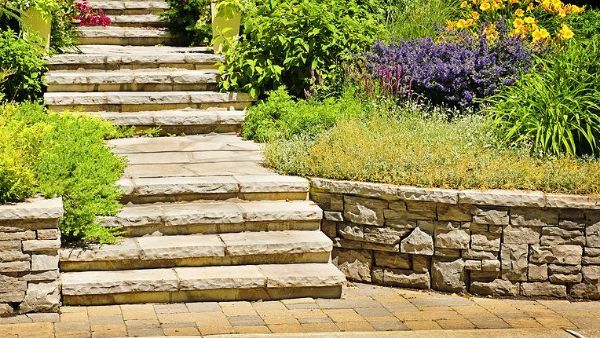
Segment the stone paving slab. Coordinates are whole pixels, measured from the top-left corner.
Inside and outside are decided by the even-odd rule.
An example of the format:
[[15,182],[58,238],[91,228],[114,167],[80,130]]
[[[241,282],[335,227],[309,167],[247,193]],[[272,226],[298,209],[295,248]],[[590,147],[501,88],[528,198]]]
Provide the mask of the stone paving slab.
[[356,337],[360,336],[389,337],[419,336],[424,337],[573,337],[564,330],[569,329],[588,337],[600,337],[600,302],[572,302],[565,300],[530,300],[496,299],[443,294],[427,291],[418,291],[361,284],[350,284],[344,288],[342,299],[317,299],[307,298],[257,302],[213,302],[166,304],[149,304],[77,307],[63,306],[60,316],[25,316],[0,318],[0,337],[52,337],[52,333],[57,337],[171,336],[215,335],[214,338],[236,333],[238,337]]

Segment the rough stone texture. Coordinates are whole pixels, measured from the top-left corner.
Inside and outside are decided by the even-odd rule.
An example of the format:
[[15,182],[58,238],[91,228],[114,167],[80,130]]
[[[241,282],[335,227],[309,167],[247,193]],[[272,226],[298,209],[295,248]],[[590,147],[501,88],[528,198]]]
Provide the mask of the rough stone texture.
[[[323,223],[324,230],[334,241],[334,261],[351,279],[386,285],[421,288],[425,287],[448,292],[466,292],[494,296],[561,297],[569,296],[584,299],[600,299],[600,273],[600,199],[589,197],[546,194],[538,192],[504,191],[489,190],[483,191],[433,190],[381,184],[339,181],[324,179],[311,179],[311,194],[337,224],[337,232],[333,233],[331,224]],[[342,219],[337,218],[343,208]]]
[[63,215],[62,200],[34,198],[23,203],[0,206],[0,316],[16,313],[49,312],[57,312],[60,302],[59,272],[58,268],[60,241],[60,233],[58,229],[58,218]]
[[401,241],[401,247],[400,245],[401,252],[409,254],[421,255],[432,256],[434,252],[434,245],[433,238],[428,234],[417,227],[406,238]]
[[453,292],[464,292],[466,287],[465,281],[466,273],[464,268],[465,264],[462,259],[457,259],[457,260],[448,262],[436,260],[433,261],[432,270],[432,285],[434,289],[442,291]]
[[484,295],[503,296],[515,296],[519,295],[519,284],[514,284],[509,281],[501,279],[497,279],[491,282],[473,282],[471,285],[470,292],[476,294]]

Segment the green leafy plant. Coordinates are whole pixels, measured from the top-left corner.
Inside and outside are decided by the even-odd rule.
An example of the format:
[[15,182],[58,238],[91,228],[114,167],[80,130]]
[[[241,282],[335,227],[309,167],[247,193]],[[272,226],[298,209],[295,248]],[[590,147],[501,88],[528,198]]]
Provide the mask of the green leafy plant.
[[51,49],[55,52],[59,52],[75,45],[77,34],[75,28],[76,27],[73,23],[73,17],[75,14],[75,0],[57,0],[58,4],[53,13],[52,18],[52,24],[50,44]]
[[115,240],[114,232],[99,225],[96,219],[97,215],[112,215],[120,210],[120,192],[115,183],[120,177],[125,166],[124,161],[112,153],[104,144],[104,139],[120,136],[121,132],[107,122],[95,118],[73,115],[69,113],[49,113],[38,103],[0,105],[0,145],[2,152],[0,159],[0,201],[19,201],[35,193],[40,193],[48,198],[59,196],[63,198],[65,213],[60,225],[64,240],[70,242],[78,241],[107,243]]
[[596,39],[580,43],[572,43],[564,50],[547,56],[540,60],[535,70],[523,76],[514,86],[506,88],[487,102],[491,105],[487,110],[491,115],[495,126],[507,143],[528,143],[533,153],[545,155],[600,155],[600,76],[599,78],[600,41]]
[[167,20],[169,29],[180,41],[183,45],[203,45],[209,43],[212,36],[211,27],[211,0],[167,0],[170,8],[162,14],[163,18]]
[[281,138],[288,139],[297,135],[302,135],[308,137],[313,137],[323,131],[332,127],[337,120],[353,116],[362,116],[370,113],[372,106],[360,99],[352,89],[345,90],[339,99],[329,98],[323,101],[311,100],[303,100],[295,101],[283,87],[268,93],[268,99],[249,109],[243,127],[242,135],[247,138],[262,142]]
[[11,75],[9,75],[3,83],[0,83],[0,93],[5,94],[5,100],[33,100],[41,96],[42,90],[42,76],[46,69],[47,58],[46,51],[39,44],[32,40],[34,36],[29,36],[27,40],[22,38],[15,31],[9,30],[0,32],[0,69],[10,71]]
[[220,69],[223,75],[222,90],[243,90],[257,97],[284,84],[293,96],[302,97],[313,87],[318,86],[327,91],[339,89],[344,68],[343,63],[355,54],[363,51],[372,45],[378,37],[384,36],[384,31],[377,14],[370,11],[370,6],[355,0],[326,0],[322,1],[312,0],[269,0],[255,3],[247,8],[242,19],[243,30],[238,39],[225,44],[224,49],[225,62]]
[[392,40],[397,40],[430,37],[436,36],[439,28],[444,26],[447,20],[452,20],[459,14],[458,0],[384,0],[387,4],[386,26],[390,32]]

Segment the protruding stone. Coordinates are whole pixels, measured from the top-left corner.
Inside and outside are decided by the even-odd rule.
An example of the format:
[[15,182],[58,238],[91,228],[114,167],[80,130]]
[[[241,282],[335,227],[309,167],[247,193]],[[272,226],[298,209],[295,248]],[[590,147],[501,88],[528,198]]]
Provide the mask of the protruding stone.
[[32,312],[57,312],[60,302],[60,292],[58,282],[54,282],[44,283],[29,283],[25,298],[19,307],[19,312],[23,313]]
[[558,285],[547,282],[542,283],[540,282],[536,282],[532,283],[522,283],[521,288],[522,295],[529,297],[538,297],[543,296],[552,297],[563,298],[567,296],[567,290],[565,285]]
[[344,204],[345,202],[344,218],[349,221],[355,223],[360,224],[382,226],[384,222],[383,210],[387,207],[387,203],[383,201],[365,198],[345,196]]
[[430,285],[430,278],[428,272],[424,273],[416,273],[412,270],[390,269],[385,268],[383,271],[383,281],[385,285],[386,285],[415,288],[422,289],[429,289]]
[[581,246],[573,245],[559,245],[551,247],[545,247],[534,245],[531,248],[530,259],[529,257],[530,262],[537,264],[550,263],[570,265],[580,265],[582,261],[582,254],[583,250]]
[[505,296],[517,296],[519,293],[519,284],[514,284],[509,281],[501,279],[496,279],[491,282],[473,282],[471,285],[470,292],[474,294],[482,295]]
[[446,230],[436,229],[435,240],[435,248],[452,249],[465,249],[469,248],[470,238],[468,231],[458,229],[447,231]]
[[503,235],[503,243],[510,244],[540,244],[540,240],[541,232],[539,227],[530,227],[509,225],[504,227],[502,237]]
[[507,244],[503,244],[501,253],[502,269],[502,277],[511,281],[527,281],[528,257],[528,245]]
[[546,264],[542,264],[538,265],[534,264],[529,264],[528,267],[528,280],[531,281],[543,282],[548,280],[548,265]]
[[509,219],[508,212],[506,208],[502,209],[488,209],[478,208],[473,211],[473,222],[475,223],[497,225],[509,225]]
[[371,277],[372,255],[370,251],[364,250],[349,250],[338,248],[334,248],[332,254],[332,261],[350,280],[366,282],[371,282]]
[[510,212],[511,224],[517,226],[550,226],[558,224],[558,211],[554,210],[534,208],[513,207]]
[[381,267],[396,269],[410,269],[411,267],[410,259],[408,254],[404,254],[392,253],[386,252],[374,251],[375,265]]
[[419,228],[415,228],[406,238],[401,241],[400,250],[403,253],[419,255],[432,256],[434,252],[434,245],[433,238],[428,234],[423,231]]
[[435,290],[451,292],[464,292],[466,288],[465,281],[464,261],[461,258],[453,261],[447,262],[434,259],[432,266],[432,286]]

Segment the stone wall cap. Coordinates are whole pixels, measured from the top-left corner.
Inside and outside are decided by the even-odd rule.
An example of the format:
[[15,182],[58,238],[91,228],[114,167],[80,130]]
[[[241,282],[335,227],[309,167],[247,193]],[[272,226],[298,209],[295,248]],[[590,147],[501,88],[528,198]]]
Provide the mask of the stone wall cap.
[[310,181],[313,189],[330,193],[355,195],[365,197],[377,198],[385,200],[400,200],[430,202],[453,204],[491,205],[496,206],[523,207],[556,208],[589,209],[600,209],[600,196],[574,195],[570,194],[546,193],[539,191],[517,190],[486,189],[480,190],[474,189],[462,190],[435,188],[425,188],[413,186],[395,185],[390,184],[339,180],[311,177]]
[[50,219],[57,219],[63,216],[64,212],[62,198],[47,199],[39,197],[34,197],[20,203],[0,205],[0,221],[21,220]]

